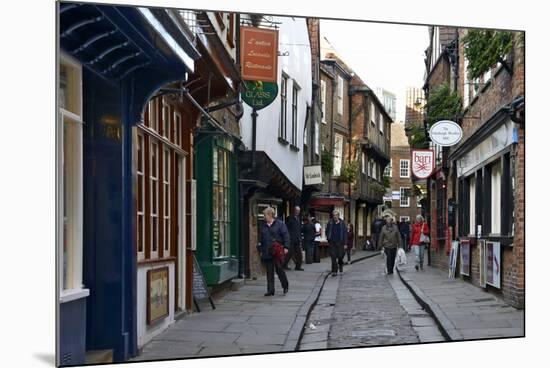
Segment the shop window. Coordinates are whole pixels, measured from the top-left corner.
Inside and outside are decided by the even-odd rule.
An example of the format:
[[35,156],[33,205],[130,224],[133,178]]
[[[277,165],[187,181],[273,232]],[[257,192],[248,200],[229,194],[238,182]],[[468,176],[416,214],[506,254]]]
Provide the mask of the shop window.
[[475,174],[469,178],[468,182],[469,198],[469,230],[468,234],[476,234],[476,204],[475,206],[476,200],[476,179]]
[[82,97],[82,72],[81,65],[69,57],[61,54],[59,69],[59,87],[58,92],[59,102],[58,135],[59,133],[58,160],[59,168],[58,187],[59,193],[58,204],[61,209],[58,221],[60,266],[59,268],[61,297],[74,290],[82,290],[83,236],[82,232],[83,222],[83,151],[82,146],[83,142]]
[[502,169],[499,161],[491,167],[491,234],[501,234],[501,189]]
[[436,209],[437,223],[436,234],[439,239],[444,239],[446,236],[447,217],[446,208],[446,193],[445,184],[443,180],[437,180],[436,201]]
[[163,156],[163,214],[163,244],[164,256],[170,256],[170,247],[171,229],[170,225],[171,213],[171,194],[170,190],[171,180],[170,174],[171,162],[171,157],[169,149],[164,149]]
[[147,109],[147,116],[148,118],[146,124],[148,127],[155,131],[158,131],[158,98],[156,98],[149,101]]
[[159,205],[158,200],[159,193],[158,180],[159,177],[158,172],[159,157],[158,156],[158,145],[155,141],[151,140],[150,149],[150,174],[149,178],[150,182],[150,196],[151,200],[150,205],[150,215],[151,219],[150,224],[150,229],[151,239],[150,246],[151,258],[157,258],[158,256],[159,229],[158,216],[158,209]]
[[407,159],[403,160],[404,159],[400,160],[400,178],[406,178],[410,177],[410,172],[409,168],[410,164],[410,160]]
[[409,187],[400,187],[400,207],[409,207],[410,205],[410,199],[409,195],[410,189]]
[[143,134],[138,133],[137,146],[137,202],[136,206],[137,218],[137,235],[136,239],[137,243],[137,255],[138,261],[145,259],[145,197],[144,193],[145,189],[145,161],[144,138]]
[[230,256],[230,205],[229,201],[230,195],[230,180],[229,167],[230,161],[229,152],[225,149],[216,145],[213,149],[213,252],[214,258],[221,258]]

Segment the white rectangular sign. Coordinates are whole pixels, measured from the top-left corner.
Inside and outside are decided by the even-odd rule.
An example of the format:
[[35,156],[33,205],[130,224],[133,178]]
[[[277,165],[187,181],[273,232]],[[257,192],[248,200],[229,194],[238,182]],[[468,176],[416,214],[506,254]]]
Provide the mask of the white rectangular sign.
[[305,185],[311,185],[322,184],[322,176],[321,165],[316,165],[314,166],[305,166],[304,169],[304,179]]
[[501,272],[501,261],[500,242],[491,242],[487,241],[486,244],[486,282],[491,285],[497,288],[500,288]]

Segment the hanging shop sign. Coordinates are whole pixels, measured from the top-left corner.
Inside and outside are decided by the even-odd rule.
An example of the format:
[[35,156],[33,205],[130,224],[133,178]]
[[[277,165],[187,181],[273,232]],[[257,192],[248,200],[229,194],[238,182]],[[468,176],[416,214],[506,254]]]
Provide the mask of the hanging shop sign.
[[311,185],[322,184],[322,176],[321,165],[314,165],[310,166],[304,166],[304,179],[305,185]]
[[486,244],[486,264],[485,262],[486,270],[486,283],[500,289],[501,271],[501,260],[500,243],[487,241]]
[[460,271],[461,275],[468,276],[470,276],[470,240],[468,239],[464,239],[460,241],[460,246],[461,264]]
[[426,150],[416,149],[411,151],[412,156],[411,160],[412,164],[412,172],[417,178],[422,179],[428,178],[432,174],[435,167],[435,156],[433,150]]
[[278,87],[277,83],[266,82],[258,81],[244,81],[244,91],[240,94],[244,102],[255,110],[259,110],[264,108],[271,104],[274,101],[278,94]]
[[452,146],[458,143],[461,139],[463,135],[462,128],[456,123],[452,121],[448,120],[441,120],[432,125],[429,131],[429,135],[432,142],[441,146]]
[[277,83],[278,69],[278,30],[261,29],[254,27],[240,27],[241,49],[241,54],[240,61],[242,69],[242,79],[245,80],[269,82]]

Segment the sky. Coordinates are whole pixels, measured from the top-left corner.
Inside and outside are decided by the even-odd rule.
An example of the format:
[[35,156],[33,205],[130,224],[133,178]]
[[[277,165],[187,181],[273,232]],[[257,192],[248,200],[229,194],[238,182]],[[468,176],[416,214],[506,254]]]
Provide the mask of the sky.
[[425,69],[424,64],[424,51],[429,43],[428,27],[396,24],[375,23],[351,21],[321,20],[320,27],[322,37],[326,37],[345,63],[371,88],[381,87],[397,95],[396,112],[398,121],[404,121],[405,111],[405,95],[407,87],[422,87]]

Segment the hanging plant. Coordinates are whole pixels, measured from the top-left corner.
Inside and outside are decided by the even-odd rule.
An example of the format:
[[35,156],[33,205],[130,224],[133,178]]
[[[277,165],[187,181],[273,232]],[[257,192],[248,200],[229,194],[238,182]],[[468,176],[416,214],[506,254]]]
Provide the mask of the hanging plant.
[[514,45],[514,41],[515,37],[521,38],[521,33],[517,33],[505,31],[485,30],[469,30],[464,38],[464,50],[468,63],[468,77],[472,80],[479,78],[499,62],[504,66],[511,75],[512,71],[508,64],[504,59],[507,54],[511,51]]
[[409,141],[411,148],[420,149],[426,148],[430,145],[426,137],[424,126],[414,126],[409,128],[407,133]]
[[334,165],[332,152],[329,151],[325,149],[324,148],[321,154],[321,167],[323,172],[326,173],[332,173]]
[[389,188],[391,187],[390,180],[389,176],[383,176],[383,184],[384,188]]
[[340,180],[346,183],[354,183],[358,175],[359,169],[359,165],[357,161],[347,161],[349,162],[345,162],[342,168]]
[[440,120],[448,119],[452,120],[456,120],[458,116],[462,113],[462,101],[460,95],[456,92],[451,91],[451,89],[448,83],[444,83],[436,88],[429,96],[426,106],[427,110],[428,130],[431,125]]
[[371,182],[371,188],[373,192],[377,195],[382,195],[384,194],[386,190],[385,189],[382,185],[377,182]]

